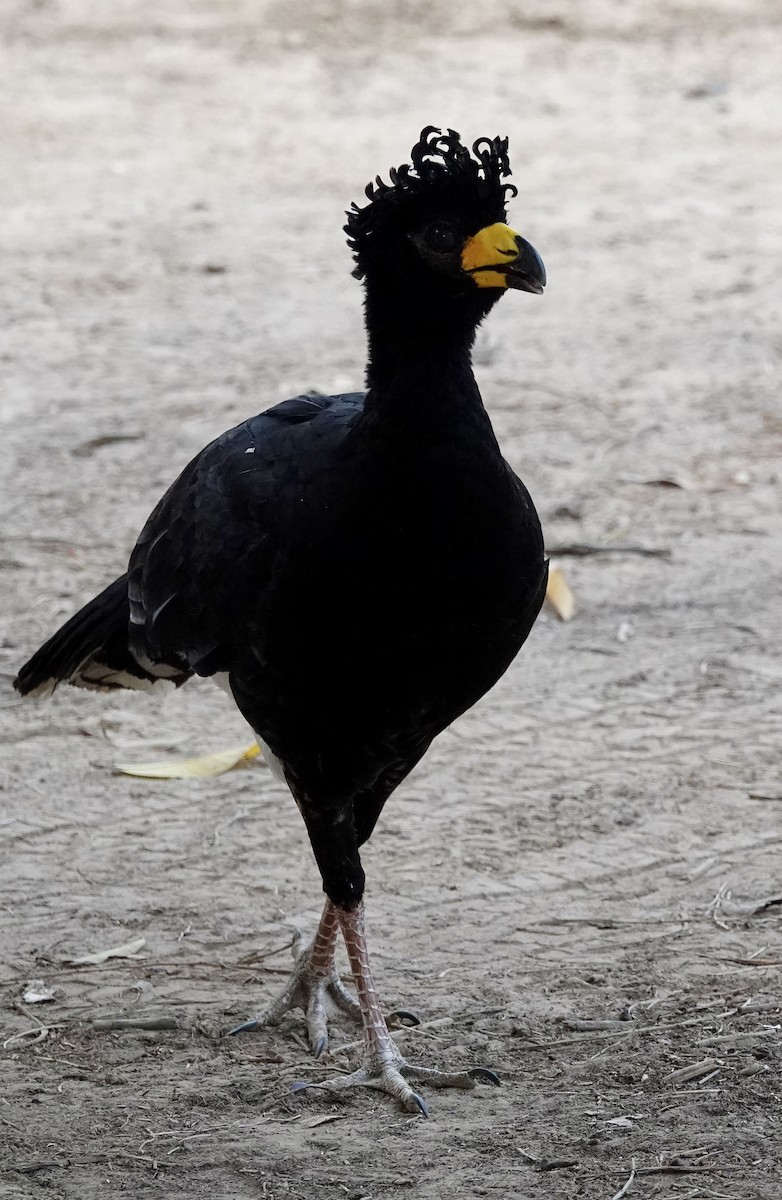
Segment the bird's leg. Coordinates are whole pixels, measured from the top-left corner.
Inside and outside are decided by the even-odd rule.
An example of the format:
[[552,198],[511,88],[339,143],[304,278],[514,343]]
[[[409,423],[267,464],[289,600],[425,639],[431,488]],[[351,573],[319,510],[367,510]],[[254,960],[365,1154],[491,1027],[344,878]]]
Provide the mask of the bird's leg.
[[471,1089],[479,1079],[498,1085],[500,1081],[494,1073],[484,1068],[451,1073],[408,1064],[401,1055],[390,1034],[381,1010],[369,963],[364,926],[364,909],[362,901],[355,909],[335,908],[336,914],[342,930],[357,991],[364,1033],[364,1058],[358,1070],[319,1085],[299,1084],[297,1089],[315,1086],[331,1092],[353,1086],[367,1086],[383,1091],[399,1100],[407,1111],[429,1115],[424,1099],[410,1086],[409,1080],[426,1082],[432,1086]]
[[316,1059],[328,1048],[328,1031],[327,1018],[337,1010],[342,1011],[358,1022],[362,1020],[360,1006],[342,984],[335,963],[335,950],[339,924],[336,906],[327,899],[316,933],[310,945],[304,949],[301,933],[295,938],[292,948],[295,964],[293,971],[283,991],[266,1010],[229,1032],[233,1034],[263,1028],[277,1023],[286,1012],[297,1007],[304,1009],[310,1046]]

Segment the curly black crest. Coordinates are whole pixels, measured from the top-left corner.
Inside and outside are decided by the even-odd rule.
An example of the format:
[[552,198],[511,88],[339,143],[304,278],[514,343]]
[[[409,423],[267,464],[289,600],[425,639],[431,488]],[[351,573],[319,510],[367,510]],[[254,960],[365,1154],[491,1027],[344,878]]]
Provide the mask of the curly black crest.
[[348,219],[344,229],[357,264],[353,274],[360,279],[364,273],[362,259],[372,248],[377,233],[395,225],[413,208],[420,207],[432,212],[458,204],[485,215],[485,223],[505,220],[505,200],[517,194],[516,186],[502,182],[510,173],[507,138],[479,138],[471,148],[462,144],[459,134],[451,129],[444,133],[435,127],[429,126],[422,130],[419,140],[411,151],[411,161],[389,171],[390,184],[378,177],[364,189],[370,204],[360,207],[354,203],[346,214]]

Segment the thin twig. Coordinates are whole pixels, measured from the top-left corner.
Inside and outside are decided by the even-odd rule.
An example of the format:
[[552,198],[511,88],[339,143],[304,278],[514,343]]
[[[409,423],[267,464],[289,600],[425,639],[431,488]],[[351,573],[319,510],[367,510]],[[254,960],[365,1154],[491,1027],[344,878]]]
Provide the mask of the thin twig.
[[732,1033],[717,1035],[711,1035],[700,1039],[698,1044],[711,1043],[724,1043],[740,1041],[746,1041],[761,1037],[778,1036],[782,1033],[782,1026],[777,1025],[775,1026],[767,1026],[761,1029],[738,1033]]
[[743,966],[758,967],[765,967],[782,966],[782,959],[758,959],[744,958],[722,957],[715,957],[714,961],[727,962]]
[[[143,958],[132,960],[109,960],[100,964],[76,964],[56,969],[41,966],[47,977],[52,978],[98,971],[103,972],[110,970],[175,968],[176,969],[203,967],[211,969],[252,972],[262,960],[290,949],[291,941],[283,945],[261,952],[253,952],[243,960],[232,962],[197,960],[154,960]],[[0,978],[0,985],[9,986],[28,983],[29,975],[16,977]],[[278,968],[262,967],[264,971],[277,973]]]
[[[158,1131],[148,1130],[150,1136],[140,1143],[138,1148],[140,1152],[151,1143],[166,1139],[179,1139],[184,1140],[208,1135],[215,1132],[234,1131],[253,1129],[268,1123],[268,1118],[256,1118],[249,1122],[226,1122],[203,1127],[197,1130],[183,1129]],[[260,1109],[261,1114],[265,1112],[267,1108],[273,1107],[275,1101]],[[297,1115],[295,1119],[299,1120],[301,1115]]]
[[586,1033],[581,1036],[557,1039],[541,1042],[526,1042],[521,1045],[522,1050],[546,1050],[557,1047],[578,1044],[598,1040],[607,1040],[614,1039],[618,1042],[624,1040],[633,1034],[645,1035],[702,1024],[711,1020],[721,1020],[740,1014],[737,1008],[718,1014],[709,1013],[699,1017],[688,1018],[678,1021],[661,1023],[653,1025],[637,1025],[633,1022],[628,1022],[627,1032],[604,1032]]
[[613,1195],[612,1200],[619,1200],[626,1195],[633,1183],[636,1176],[636,1161],[634,1157],[631,1161],[631,1172],[627,1180],[620,1190]]
[[628,1024],[627,1020],[611,1019],[599,1019],[593,1020],[572,1018],[564,1021],[566,1028],[578,1032],[602,1032],[611,1031],[621,1034],[628,1032]]
[[52,1030],[65,1028],[67,1023],[48,1023],[41,1020],[35,1013],[29,1012],[27,1008],[18,1001],[14,1001],[13,1007],[29,1019],[34,1020],[37,1024],[33,1027],[11,1036],[2,1043],[3,1049],[6,1049],[16,1041],[25,1041],[29,1047],[45,1040]]
[[669,548],[661,547],[647,547],[635,544],[600,545],[588,543],[564,543],[566,544],[547,545],[546,550],[551,556],[570,557],[585,557],[610,554],[633,554],[646,557],[663,558],[670,558],[672,553]]
[[175,1030],[179,1028],[179,1023],[174,1017],[155,1017],[121,1018],[95,1018],[91,1023],[93,1028],[99,1031],[138,1029],[155,1031],[170,1030]]
[[[415,1034],[421,1031],[446,1026],[454,1024],[454,1018],[447,1015],[447,1017],[436,1018],[426,1022],[422,1022],[414,1026],[405,1026],[394,1029],[394,1040],[403,1035]],[[364,1045],[363,1039],[333,1047],[333,1052],[338,1053],[355,1049]]]
[[32,1174],[39,1171],[57,1168],[64,1169],[74,1166],[109,1162],[115,1158],[120,1158],[147,1163],[156,1171],[161,1167],[177,1166],[179,1164],[164,1161],[160,1161],[150,1156],[135,1154],[121,1150],[113,1150],[104,1153],[90,1155],[77,1155],[72,1158],[64,1155],[58,1158],[12,1164],[9,1169],[15,1171],[26,1174]]
[[36,1061],[46,1061],[54,1064],[60,1066],[72,1067],[81,1072],[93,1072],[99,1069],[98,1067],[92,1067],[64,1058],[58,1058],[43,1054],[36,1053]]
[[[635,1171],[636,1177],[655,1175],[717,1174],[746,1171],[746,1165],[715,1165],[711,1166],[699,1165],[681,1165],[677,1164],[648,1167],[638,1167]],[[603,1177],[596,1175],[591,1175],[586,1178],[595,1179]]]

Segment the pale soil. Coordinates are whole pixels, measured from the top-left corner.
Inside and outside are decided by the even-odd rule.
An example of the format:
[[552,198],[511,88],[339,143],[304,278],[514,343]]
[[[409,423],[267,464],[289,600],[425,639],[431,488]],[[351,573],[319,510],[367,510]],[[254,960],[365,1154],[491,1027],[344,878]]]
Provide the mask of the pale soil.
[[[52,703],[23,705],[4,690],[0,773],[2,1040],[50,1021],[48,1037],[10,1042],[1,1058],[2,1197],[296,1197],[614,1197],[637,1166],[628,1197],[782,1197],[780,925],[780,465],[782,418],[777,381],[782,165],[779,136],[779,8],[769,0],[645,4],[640,0],[409,4],[235,0],[5,0],[2,66],[2,532],[1,669],[9,675],[59,622],[121,570],[140,524],[170,478],[211,435],[271,402],[307,388],[342,389],[362,382],[361,299],[340,230],[342,211],[374,173],[402,160],[424,123],[448,124],[471,136],[508,132],[520,194],[511,217],[540,250],[551,276],[546,297],[508,296],[479,343],[478,376],[505,450],[536,498],[552,550],[572,542],[662,549],[667,556],[561,557],[579,602],[571,625],[546,614],[503,683],[445,736],[390,803],[366,857],[371,944],[383,999],[435,1023],[399,1043],[427,1062],[491,1064],[503,1077],[501,1090],[430,1094],[431,1120],[411,1119],[371,1092],[342,1104],[291,1097],[291,1081],[324,1076],[305,1054],[297,1015],[273,1033],[221,1041],[214,1035],[259,1008],[282,983],[292,929],[313,926],[320,889],[296,807],[261,765],[205,782],[154,783],[113,776],[116,760],[194,753],[242,742],[247,733],[215,688],[195,685],[164,701],[60,691]],[[67,970],[63,960],[141,937],[149,958]],[[100,1032],[92,1020],[112,1015],[175,1017],[175,1030]],[[51,1004],[19,1005],[29,978],[57,987]],[[337,1025],[332,1066],[344,1066],[354,1030]],[[693,1077],[671,1074],[710,1059]]]

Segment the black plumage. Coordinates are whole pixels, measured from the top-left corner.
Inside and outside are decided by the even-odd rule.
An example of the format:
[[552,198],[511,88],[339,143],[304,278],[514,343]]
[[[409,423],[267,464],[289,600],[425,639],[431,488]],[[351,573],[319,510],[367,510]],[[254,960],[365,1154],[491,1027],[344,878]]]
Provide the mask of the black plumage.
[[[465,148],[456,134],[426,129],[412,153],[412,163],[366,189],[369,203],[348,213],[347,231],[365,287],[369,359],[366,394],[298,396],[244,422],[209,445],[185,469],[153,511],[131,556],[128,572],[78,614],[21,670],[15,686],[23,693],[49,690],[59,679],[92,686],[151,686],[161,677],[181,683],[191,674],[224,675],[240,710],[282,772],[303,814],[328,900],[317,937],[295,967],[296,1003],[327,994],[343,1008],[352,1008],[332,969],[337,925],[344,933],[359,991],[368,1050],[360,1081],[387,1088],[409,1107],[424,1106],[403,1077],[423,1077],[401,1061],[366,997],[368,973],[361,917],[364,877],[359,854],[391,792],[418,762],[435,736],[483,695],[505,671],[530,631],[545,594],[546,572],[540,526],[527,491],[502,457],[471,370],[470,352],[476,328],[506,287],[540,292],[546,277],[535,251],[505,225],[507,142],[494,138]],[[325,1022],[307,1021],[315,1051],[325,1047]]]

